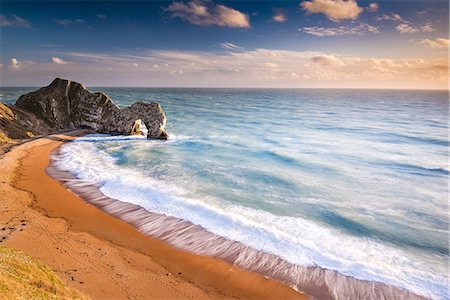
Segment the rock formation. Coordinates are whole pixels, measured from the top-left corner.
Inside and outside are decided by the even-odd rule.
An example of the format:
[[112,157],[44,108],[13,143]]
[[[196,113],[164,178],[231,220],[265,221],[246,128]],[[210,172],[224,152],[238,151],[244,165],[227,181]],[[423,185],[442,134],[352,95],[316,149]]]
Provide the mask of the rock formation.
[[159,103],[154,102],[150,103],[138,102],[127,108],[121,109],[116,105],[112,101],[108,96],[103,93],[92,93],[79,83],[64,79],[56,78],[50,85],[33,92],[20,96],[15,105],[18,108],[30,112],[42,120],[51,128],[58,130],[66,129],[85,128],[101,133],[130,134],[133,126],[136,120],[141,119],[145,124],[148,130],[147,137],[152,138],[167,139],[168,136],[164,129],[166,122],[166,116]]
[[0,144],[14,143],[13,139],[26,139],[32,137],[36,135],[47,134],[53,130],[48,126],[41,120],[32,114],[13,106],[8,106],[0,102]]

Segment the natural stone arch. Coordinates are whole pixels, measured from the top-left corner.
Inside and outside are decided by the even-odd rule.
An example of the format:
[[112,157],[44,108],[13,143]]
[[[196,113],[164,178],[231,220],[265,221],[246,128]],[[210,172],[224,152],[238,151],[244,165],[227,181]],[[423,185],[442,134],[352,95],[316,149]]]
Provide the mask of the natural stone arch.
[[166,117],[159,103],[154,102],[148,103],[141,102],[135,103],[130,107],[122,109],[115,105],[108,96],[102,93],[92,93],[79,83],[64,79],[56,78],[49,86],[41,88],[37,91],[20,96],[16,103],[16,107],[20,108],[32,113],[43,120],[47,125],[58,130],[63,129],[84,128],[96,131],[102,133],[109,133],[130,134],[134,123],[138,119],[142,119],[148,130],[147,137],[152,138],[167,139],[168,135],[164,129],[166,122]]
[[114,126],[119,133],[130,134],[137,120],[141,120],[147,128],[147,137],[152,138],[167,139],[168,135],[164,129],[166,122],[166,116],[159,103],[154,102],[150,103],[138,102],[127,108],[122,109],[114,119],[115,123],[110,126]]

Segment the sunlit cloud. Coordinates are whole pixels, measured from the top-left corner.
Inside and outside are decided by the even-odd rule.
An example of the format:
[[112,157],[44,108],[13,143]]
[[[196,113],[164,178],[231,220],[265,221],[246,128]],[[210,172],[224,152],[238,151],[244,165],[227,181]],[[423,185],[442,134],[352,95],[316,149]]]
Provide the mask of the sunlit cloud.
[[1,16],[0,14],[0,26],[3,27],[13,27],[30,28],[30,23],[25,19],[16,15],[11,15],[11,17],[9,18],[2,14]]
[[331,27],[307,27],[299,28],[299,31],[311,35],[321,37],[351,35],[363,36],[369,34],[376,34],[380,32],[378,27],[367,24],[368,23],[359,22],[352,25],[347,26]]
[[379,10],[379,6],[378,3],[377,3],[373,2],[375,3],[370,3],[367,8],[368,11],[371,12],[377,12]]
[[249,16],[239,11],[221,4],[194,2],[193,1],[186,3],[178,2],[174,2],[168,6],[166,10],[170,13],[172,17],[177,17],[196,25],[206,26],[213,25],[235,28],[250,28]]
[[287,17],[283,9],[278,8],[274,10],[276,11],[275,12],[272,18],[273,21],[280,23],[284,23],[287,19]]
[[10,64],[10,66],[14,69],[18,69],[19,67],[19,63],[17,59],[16,58],[12,58]]
[[56,64],[63,65],[69,63],[67,62],[62,59],[58,57],[52,57],[52,61]]
[[304,1],[300,3],[301,7],[309,13],[322,13],[326,15],[330,20],[337,22],[342,20],[349,19],[355,20],[363,10],[363,8],[359,7],[355,0],[313,0],[309,1]]
[[362,87],[410,87],[413,83],[415,87],[428,88],[443,88],[447,87],[448,69],[448,61],[446,56],[426,59],[420,58],[380,58],[353,56],[315,51],[301,51],[279,50],[258,48],[253,50],[220,52],[166,51],[146,51],[133,54],[119,54],[115,55],[103,53],[69,52],[59,53],[70,61],[70,64],[62,65],[40,62],[28,63],[25,71],[19,67],[25,63],[18,61],[11,61],[10,68],[6,70],[8,80],[32,78],[43,80],[48,77],[64,77],[85,82],[88,85],[172,86],[237,87]]
[[424,39],[419,42],[420,45],[423,45],[434,49],[443,48],[448,48],[448,47],[450,44],[450,40],[446,38],[438,38],[434,39]]
[[322,55],[315,56],[311,58],[311,62],[312,61],[317,64],[323,66],[343,66],[344,64],[342,60],[333,55],[321,54]]

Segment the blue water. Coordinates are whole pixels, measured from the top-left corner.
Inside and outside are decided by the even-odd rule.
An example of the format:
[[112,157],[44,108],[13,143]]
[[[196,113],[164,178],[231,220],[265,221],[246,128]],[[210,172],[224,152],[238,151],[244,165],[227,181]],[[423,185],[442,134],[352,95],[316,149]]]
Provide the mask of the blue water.
[[[263,251],[275,254],[294,264],[318,266],[358,278],[386,283],[437,299],[448,299],[449,225],[448,213],[449,147],[448,127],[449,115],[448,93],[435,91],[313,90],[155,89],[95,88],[107,93],[119,106],[124,107],[138,100],[160,101],[167,115],[167,130],[172,138],[166,142],[131,137],[89,136],[63,146],[64,166],[79,177],[100,184],[102,193],[115,199],[140,205],[150,211],[188,220],[213,233]],[[1,90],[4,97],[15,98],[14,91]]]

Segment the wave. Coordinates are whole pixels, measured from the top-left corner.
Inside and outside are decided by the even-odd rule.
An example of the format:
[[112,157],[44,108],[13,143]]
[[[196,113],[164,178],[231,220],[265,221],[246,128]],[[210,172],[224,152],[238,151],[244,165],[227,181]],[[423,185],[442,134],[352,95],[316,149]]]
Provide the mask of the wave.
[[[195,253],[217,257],[245,268],[284,282],[297,289],[321,298],[347,299],[352,298],[418,298],[422,295],[427,297],[448,299],[445,277],[429,271],[420,271],[420,263],[396,248],[367,238],[348,235],[341,231],[298,217],[278,216],[271,213],[242,206],[227,204],[217,200],[203,201],[187,197],[188,192],[167,182],[146,177],[136,171],[115,165],[114,157],[94,146],[100,137],[94,136],[64,145],[54,157],[49,173],[60,180],[81,196],[109,213],[130,223],[148,235],[161,239],[172,245]],[[102,136],[101,141],[115,138]],[[156,141],[146,146],[157,145]]]
[[425,298],[408,291],[378,282],[357,279],[350,276],[346,276],[335,271],[315,266],[303,266],[292,263],[278,256],[249,247],[242,243],[221,237],[206,230],[202,227],[185,220],[165,215],[150,212],[135,204],[124,202],[105,196],[100,190],[99,186],[79,179],[72,174],[57,167],[58,155],[54,155],[51,163],[47,169],[47,173],[54,178],[62,182],[65,186],[85,200],[106,212],[132,225],[146,235],[163,241],[177,248],[197,254],[210,256],[221,259],[240,267],[286,284],[298,291],[304,292],[315,298],[323,299],[425,299]]

